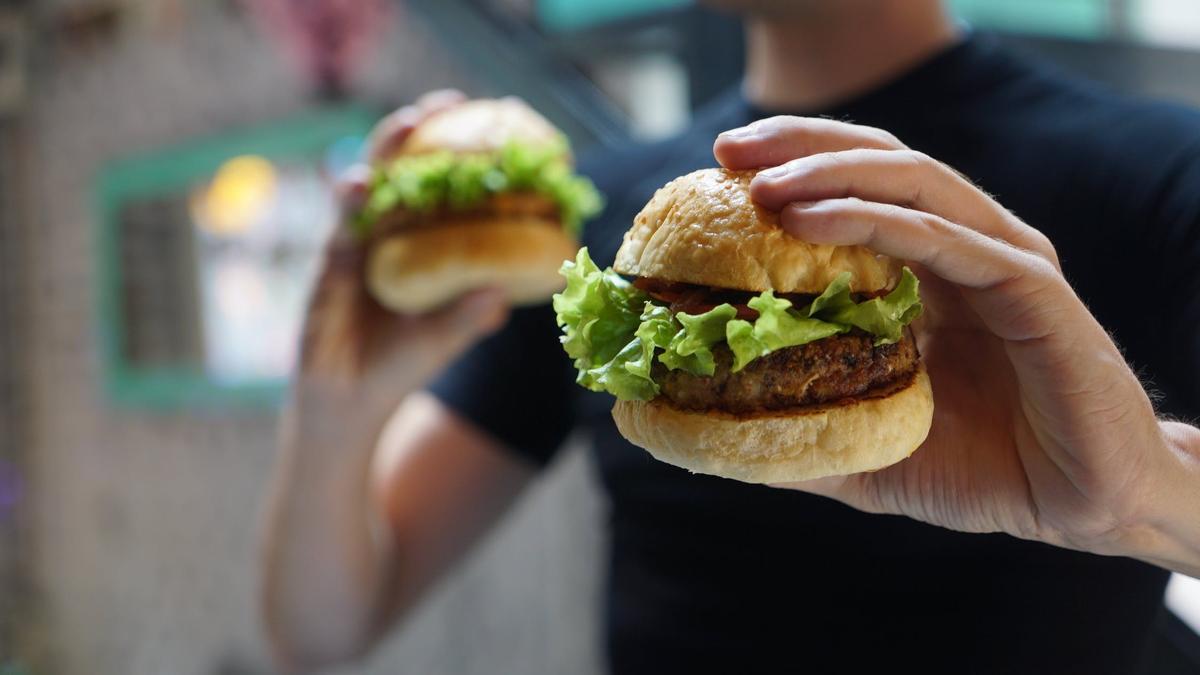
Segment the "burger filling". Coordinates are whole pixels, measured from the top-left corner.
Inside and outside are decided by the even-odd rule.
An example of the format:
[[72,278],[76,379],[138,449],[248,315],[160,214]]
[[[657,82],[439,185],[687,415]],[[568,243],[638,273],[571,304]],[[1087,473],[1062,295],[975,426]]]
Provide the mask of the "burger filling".
[[660,396],[677,408],[692,410],[719,410],[739,414],[789,409],[856,398],[909,379],[917,366],[918,354],[910,334],[906,333],[899,342],[876,346],[871,336],[858,330],[848,334],[827,338],[799,346],[784,348],[752,361],[739,371],[733,371],[733,354],[725,344],[713,347],[715,368],[712,376],[694,375],[682,369],[671,370],[659,362],[652,367],[651,376],[660,388]]
[[398,232],[454,223],[475,223],[514,218],[543,223],[549,227],[562,227],[559,206],[547,197],[534,192],[507,192],[493,195],[476,204],[466,207],[452,207],[447,204],[427,210],[414,210],[406,208],[395,208],[381,215],[369,229],[368,237],[383,238]]
[[905,267],[895,289],[873,294],[851,294],[849,272],[837,277],[821,295],[758,293],[710,288],[646,279],[626,281],[610,269],[600,271],[583,248],[575,261],[563,265],[568,288],[553,298],[565,350],[575,361],[579,384],[595,391],[606,391],[623,400],[648,400],[659,398],[680,409],[724,411],[739,414],[795,408],[865,396],[909,380],[917,367],[919,357],[907,325],[921,313],[917,278]]
[[577,235],[583,221],[594,215],[602,208],[603,200],[589,179],[573,174],[565,138],[558,143],[534,146],[511,141],[495,153],[458,154],[446,152],[402,156],[374,170],[369,184],[367,201],[353,224],[360,235],[369,236],[384,230],[393,230],[439,222],[447,218],[483,216],[527,216],[558,224]]

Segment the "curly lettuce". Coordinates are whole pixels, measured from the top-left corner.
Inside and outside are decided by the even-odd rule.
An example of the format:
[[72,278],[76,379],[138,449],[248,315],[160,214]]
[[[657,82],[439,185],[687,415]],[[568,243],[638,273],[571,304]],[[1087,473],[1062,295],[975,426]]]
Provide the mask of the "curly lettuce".
[[726,326],[726,336],[729,347],[734,356],[733,371],[739,371],[754,360],[782,348],[800,345],[849,331],[851,326],[816,318],[807,312],[797,311],[789,300],[775,297],[772,291],[767,291],[747,302],[749,307],[760,313],[754,322],[742,320],[732,321]]
[[725,342],[734,356],[732,371],[740,371],[750,363],[774,351],[819,340],[857,328],[874,336],[876,345],[896,343],[902,336],[904,328],[922,312],[917,279],[906,266],[896,287],[884,296],[856,302],[850,294],[850,273],[844,273],[833,280],[823,293],[805,307],[795,307],[792,302],[766,291],[747,302],[759,315],[752,321],[736,318],[737,310],[727,302],[701,314],[672,313],[610,269],[602,270],[593,262],[586,248],[582,248],[574,261],[566,261],[559,272],[567,279],[566,289],[552,298],[563,345],[578,371],[577,383],[593,391],[607,392],[622,400],[650,400],[659,394],[659,385],[651,378],[655,359],[669,370],[682,370],[696,376],[712,376],[716,370],[713,348]]
[[577,236],[584,221],[598,213],[603,207],[603,198],[589,179],[574,174],[567,158],[568,150],[565,138],[556,143],[533,146],[510,141],[496,153],[460,155],[444,152],[399,157],[372,174],[366,202],[354,222],[355,229],[364,237],[383,215],[398,207],[421,213],[442,206],[458,211],[472,208],[494,194],[507,191],[532,191],[545,196],[557,205],[564,228]]
[[637,334],[644,320],[641,315],[649,297],[610,270],[601,271],[583,248],[575,261],[566,261],[560,271],[568,279],[564,291],[553,296],[552,301],[559,325],[563,328],[562,345],[578,371],[577,383],[594,391],[607,391],[626,399],[644,400],[657,394],[657,388],[650,378],[652,351],[648,352]]

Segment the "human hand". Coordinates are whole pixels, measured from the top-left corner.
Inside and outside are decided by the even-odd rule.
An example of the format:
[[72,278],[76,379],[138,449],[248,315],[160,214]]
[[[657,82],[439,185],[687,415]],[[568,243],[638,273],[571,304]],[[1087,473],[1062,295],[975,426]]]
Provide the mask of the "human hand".
[[[368,250],[346,227],[338,227],[327,245],[323,267],[316,282],[305,322],[296,394],[303,400],[315,397],[318,401],[305,416],[310,417],[332,404],[378,418],[394,409],[402,398],[423,385],[455,357],[481,337],[502,325],[507,315],[507,302],[502,292],[484,289],[467,295],[447,307],[426,315],[400,315],[383,308],[367,291],[364,272]],[[416,103],[399,109],[380,121],[370,135],[368,157],[372,164],[387,160],[420,122],[430,115],[467,100],[461,92],[446,89],[424,95]],[[338,187],[343,215],[353,216],[366,196],[369,167],[360,165],[351,170]]]
[[933,382],[935,410],[930,436],[910,459],[877,472],[822,479],[785,486],[831,497],[868,512],[899,514],[963,532],[999,532],[1090,552],[1138,557],[1179,570],[1200,571],[1200,533],[1184,522],[1200,512],[1195,428],[1159,422],[1147,394],[1111,339],[1064,280],[1052,243],[946,165],[906,147],[885,131],[822,119],[775,117],[720,135],[713,151],[727,169],[773,168],[760,172],[751,185],[752,197],[767,208],[781,211],[781,225],[796,237],[818,243],[861,246],[910,262],[921,281],[926,312],[916,325],[917,342]]

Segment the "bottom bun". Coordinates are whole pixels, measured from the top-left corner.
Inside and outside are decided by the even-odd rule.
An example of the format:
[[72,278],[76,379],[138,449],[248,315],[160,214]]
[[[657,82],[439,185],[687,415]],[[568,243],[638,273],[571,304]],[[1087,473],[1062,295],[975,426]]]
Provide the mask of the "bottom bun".
[[617,401],[612,413],[620,433],[632,443],[646,449],[655,459],[692,471],[753,483],[793,482],[881,469],[906,458],[926,439],[932,420],[933,400],[930,382],[922,364],[907,384],[845,403],[744,417],[717,412],[699,412],[677,409],[661,401]]
[[484,287],[505,289],[511,302],[518,305],[536,304],[547,300],[564,286],[564,278],[557,273],[564,260],[574,257],[579,245],[554,223],[530,218],[507,218],[440,223],[392,235],[374,246],[367,264],[367,286],[374,297],[387,308],[403,313],[421,313],[437,308],[469,291]]

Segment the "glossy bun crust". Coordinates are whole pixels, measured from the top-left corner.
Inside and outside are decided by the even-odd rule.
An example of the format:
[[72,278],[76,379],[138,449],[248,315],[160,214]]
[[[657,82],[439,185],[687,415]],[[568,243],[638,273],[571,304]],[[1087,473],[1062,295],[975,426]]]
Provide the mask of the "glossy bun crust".
[[891,258],[880,256],[860,246],[837,246],[810,244],[788,234],[780,227],[778,214],[760,207],[750,199],[749,184],[756,172],[703,169],[678,178],[659,189],[635,219],[616,256],[614,269],[621,274],[745,291],[820,294],[842,271],[852,272],[851,291],[870,292],[893,287],[899,278],[900,265]]
[[489,153],[499,151],[507,142],[516,141],[529,145],[550,145],[561,141],[561,133],[547,120],[520,99],[510,97],[499,99],[476,99],[459,104],[433,114],[416,127],[398,150],[401,155],[421,154],[440,151],[449,151],[457,153]]

